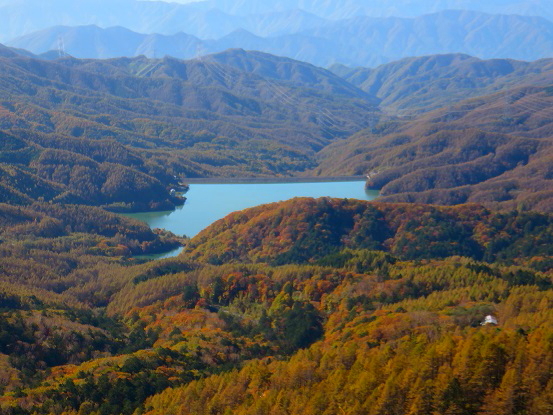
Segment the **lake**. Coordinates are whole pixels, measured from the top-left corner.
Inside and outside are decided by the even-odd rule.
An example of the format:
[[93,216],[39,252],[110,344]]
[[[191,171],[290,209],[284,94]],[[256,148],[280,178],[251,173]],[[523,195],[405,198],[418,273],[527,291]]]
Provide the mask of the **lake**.
[[[186,193],[187,200],[185,204],[173,211],[137,213],[125,215],[145,222],[152,228],[162,228],[170,231],[178,235],[194,236],[217,220],[222,218],[232,212],[264,204],[290,199],[296,197],[329,197],[372,200],[378,196],[378,191],[365,190],[365,181],[347,181],[345,182],[283,183],[227,184],[190,184],[190,190]],[[179,252],[165,254],[172,257]]]

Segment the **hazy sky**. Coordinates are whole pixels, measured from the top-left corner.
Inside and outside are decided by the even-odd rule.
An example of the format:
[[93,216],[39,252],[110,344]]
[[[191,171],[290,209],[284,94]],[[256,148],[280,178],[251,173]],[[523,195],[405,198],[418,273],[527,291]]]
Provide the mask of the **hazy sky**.
[[148,0],[151,1],[161,1],[175,3],[179,3],[183,4],[197,2],[202,0]]

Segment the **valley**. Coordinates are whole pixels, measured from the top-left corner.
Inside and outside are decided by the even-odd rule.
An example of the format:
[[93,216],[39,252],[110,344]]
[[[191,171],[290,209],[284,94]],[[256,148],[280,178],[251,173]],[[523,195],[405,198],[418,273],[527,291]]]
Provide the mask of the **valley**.
[[[4,160],[1,184],[5,199],[22,205],[41,197],[45,200],[103,206],[116,211],[169,210],[184,202],[168,193],[179,181],[198,178],[260,178],[360,176],[373,172],[368,186],[381,192],[383,200],[449,204],[474,202],[497,208],[551,210],[548,166],[552,133],[550,129],[550,84],[553,74],[550,61],[481,60],[464,55],[443,55],[410,59],[368,70],[347,71],[333,67],[335,73],[301,62],[257,52],[233,50],[194,60],[127,58],[108,60],[79,60],[72,58],[50,61],[24,56],[4,47],[2,121]],[[22,191],[13,185],[21,179],[33,184]],[[140,191],[128,192],[129,185]]]
[[553,412],[553,9],[547,0],[434,1],[383,0],[373,4],[350,0],[210,0],[183,4],[158,1],[80,1],[0,0],[0,127],[0,415],[545,415]]

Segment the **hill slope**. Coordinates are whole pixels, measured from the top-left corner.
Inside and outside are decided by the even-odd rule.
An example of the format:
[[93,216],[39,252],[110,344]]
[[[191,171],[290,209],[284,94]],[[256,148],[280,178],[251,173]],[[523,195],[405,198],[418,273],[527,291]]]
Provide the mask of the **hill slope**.
[[[128,414],[206,413],[269,411],[284,407],[291,413],[335,412],[337,401],[345,412],[377,414],[394,410],[396,414],[436,412],[443,415],[468,407],[476,411],[507,415],[512,405],[500,398],[513,389],[517,391],[518,407],[533,415],[546,411],[551,393],[551,338],[552,268],[551,215],[531,213],[494,213],[475,205],[447,208],[326,199],[299,199],[260,207],[229,215],[193,240],[189,256],[143,264],[119,256],[129,249],[168,242],[166,235],[157,236],[133,222],[90,208],[36,204],[30,210],[0,205],[2,276],[0,287],[0,409],[25,414],[63,412],[74,415],[85,411]],[[497,325],[481,326],[487,314],[496,317]],[[204,262],[211,257],[224,262],[216,266]],[[278,260],[282,266],[268,266],[264,260]],[[32,259],[24,248],[32,249]]]
[[321,174],[373,172],[369,185],[381,189],[385,201],[415,201],[430,203],[452,204],[469,202],[488,203],[491,207],[526,208],[551,211],[552,191],[549,169],[553,131],[551,127],[551,88],[530,86],[516,88],[492,95],[473,99],[429,113],[414,120],[394,123],[384,123],[373,129],[355,135],[350,141],[327,147],[321,153]]
[[264,262],[274,264],[299,263],[311,263],[331,255],[344,248],[386,251],[401,259],[412,260],[418,259],[441,258],[458,255],[480,260],[508,262],[541,255],[550,256],[553,250],[549,245],[549,230],[553,225],[552,221],[542,222],[543,228],[535,228],[531,234],[526,234],[524,222],[535,220],[534,214],[496,213],[475,205],[452,207],[439,207],[419,205],[378,203],[324,198],[318,199],[297,198],[286,202],[270,204],[240,212],[236,212],[217,222],[192,239],[183,255],[198,261],[219,264],[231,262],[236,263]]
[[[328,71],[288,59],[236,50],[213,58],[191,61],[181,61],[174,59],[149,60],[144,57],[103,61],[68,58],[55,61],[46,61],[17,55],[8,50],[7,56],[0,59],[0,90],[2,94],[0,128],[4,135],[3,150],[0,154],[2,173],[2,189],[5,199],[20,203],[42,197],[47,200],[103,205],[139,203],[134,208],[174,207],[168,192],[180,178],[204,176],[266,176],[298,174],[314,166],[315,153],[332,141],[343,138],[375,122],[380,116],[375,104],[377,100]],[[267,79],[257,74],[253,68],[265,66],[282,72],[279,80],[267,71]],[[243,64],[243,70],[224,64],[225,59]],[[25,188],[15,185],[19,179],[35,185]]]
[[348,81],[382,100],[380,106],[388,112],[407,115],[440,108],[473,96],[486,95],[513,85],[547,85],[553,82],[552,67],[553,61],[546,59],[530,62],[502,59],[483,60],[463,54],[448,54],[408,58],[380,66],[374,69],[362,68],[353,69],[336,66],[334,71]]

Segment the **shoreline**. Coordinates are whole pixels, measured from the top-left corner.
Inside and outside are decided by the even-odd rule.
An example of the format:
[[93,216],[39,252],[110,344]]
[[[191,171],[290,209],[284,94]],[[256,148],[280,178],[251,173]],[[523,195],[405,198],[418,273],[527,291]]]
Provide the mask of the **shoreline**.
[[344,182],[367,181],[367,176],[344,176],[324,177],[318,176],[316,177],[290,177],[268,178],[267,177],[255,178],[183,178],[182,181],[189,185],[196,184],[267,184],[290,183],[310,183],[333,182]]
[[[238,211],[252,207],[275,202],[281,199],[286,200],[305,193],[304,197],[324,197],[317,194],[338,194],[342,196],[328,196],[333,197],[356,198],[362,200],[373,200],[378,197],[378,192],[368,192],[365,188],[366,176],[341,176],[332,178],[312,177],[259,178],[228,178],[224,181],[219,178],[210,178],[192,179],[189,183],[191,192],[197,184],[202,190],[190,200],[195,199],[191,206],[192,210],[186,212],[180,207],[175,210],[165,211],[153,211],[122,214],[124,216],[145,222],[152,228],[156,227],[169,230],[178,235],[186,235],[191,238],[196,235],[214,222],[234,211]],[[220,214],[215,208],[217,214],[204,224],[203,219],[207,214],[201,208],[201,204],[208,200],[217,205],[212,199],[206,196],[227,192],[234,195],[233,185],[241,185],[243,184],[254,184],[251,188],[244,186],[240,187],[239,193],[256,195],[256,183],[266,193],[262,198],[256,197],[246,203],[239,203],[231,209]],[[282,184],[284,195],[278,195],[279,190],[264,189],[274,184]],[[181,209],[188,220],[179,219]],[[304,183],[304,186],[285,186],[288,184],[293,185],[297,183]],[[157,254],[156,257],[142,258],[155,260],[161,259]],[[344,188],[353,189],[343,192],[335,190]],[[172,257],[171,253],[167,252],[161,257]],[[320,190],[309,191],[312,187]],[[172,220],[168,217],[176,213]],[[243,200],[240,194],[237,200]],[[203,225],[198,227],[198,221]],[[180,251],[174,251],[177,256]],[[190,222],[187,226],[181,225]]]

